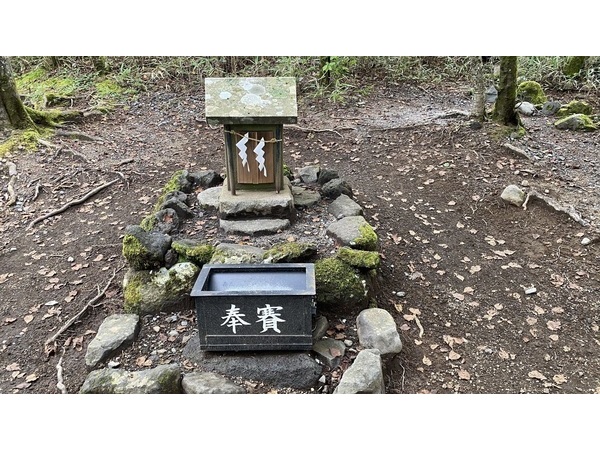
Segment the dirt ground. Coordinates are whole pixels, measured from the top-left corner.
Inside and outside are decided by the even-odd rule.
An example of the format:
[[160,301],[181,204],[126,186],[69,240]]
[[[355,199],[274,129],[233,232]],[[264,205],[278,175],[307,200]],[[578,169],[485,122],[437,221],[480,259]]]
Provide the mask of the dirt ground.
[[[356,96],[343,106],[299,93],[299,127],[285,127],[284,162],[295,169],[314,163],[334,169],[351,184],[369,222],[377,227],[383,261],[377,304],[391,312],[401,332],[404,348],[399,356],[386,362],[385,385],[389,394],[440,393],[600,393],[600,242],[582,245],[582,238],[595,239],[600,221],[600,191],[599,134],[555,130],[549,117],[523,118],[528,134],[517,141],[499,137],[499,127],[487,122],[481,129],[472,129],[465,117],[452,111],[469,111],[468,86],[449,85],[423,86],[390,84],[376,86],[368,96]],[[86,377],[85,350],[105,316],[123,311],[121,282],[126,269],[120,242],[126,225],[139,223],[153,205],[164,184],[177,169],[224,171],[221,129],[205,124],[202,85],[153,89],[107,115],[88,120],[76,129],[100,139],[92,141],[55,137],[37,152],[10,155],[18,170],[17,192],[25,204],[5,207],[8,172],[3,164],[0,179],[3,191],[0,206],[0,393],[56,394],[59,370],[67,392],[76,394]],[[119,367],[144,369],[169,360],[188,368],[180,353],[195,328],[194,310],[143,318],[141,339],[122,355]],[[589,225],[585,226],[533,197],[523,209],[503,203],[499,195],[507,184],[521,184],[525,190],[533,189],[575,209]],[[32,221],[111,180],[119,180],[81,204],[29,227]],[[57,338],[49,354],[43,343],[106,287],[104,298]],[[555,93],[556,101],[584,98],[599,110],[599,99],[573,92]],[[533,160],[521,158],[502,146],[506,141],[531,153]],[[354,317],[331,319],[332,329],[346,318],[345,331],[352,338]],[[341,369],[328,375],[330,393],[350,358]],[[268,392],[270,388],[249,385],[249,391]],[[190,226],[206,230],[207,222]]]

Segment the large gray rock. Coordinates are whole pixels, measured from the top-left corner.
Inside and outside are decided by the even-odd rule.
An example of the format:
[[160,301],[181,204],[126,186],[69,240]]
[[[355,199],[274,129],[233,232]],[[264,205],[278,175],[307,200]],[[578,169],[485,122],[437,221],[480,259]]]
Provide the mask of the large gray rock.
[[321,186],[334,179],[340,178],[339,177],[338,172],[334,170],[324,168],[323,167],[319,173],[318,179],[317,181]]
[[325,183],[322,187],[322,192],[325,197],[334,199],[338,197],[342,194],[344,194],[351,198],[353,197],[353,192],[351,186],[345,181],[339,178],[337,178]]
[[245,394],[246,392],[244,388],[234,383],[223,376],[210,372],[194,372],[183,375],[182,386],[184,394]]
[[144,270],[155,269],[161,267],[164,261],[164,255],[169,250],[172,240],[171,236],[159,232],[153,231],[147,232],[139,226],[135,225],[131,225],[126,228],[123,240],[123,255],[127,260],[132,269],[139,270]]
[[333,223],[328,228],[326,233],[330,235],[343,245],[362,250],[376,250],[378,241],[377,235],[371,225],[367,222],[363,216],[352,216],[345,217]]
[[556,101],[549,101],[545,103],[544,103],[540,111],[542,115],[548,116],[556,114],[560,109],[562,105],[561,104],[560,102]]
[[86,353],[85,357],[86,367],[93,368],[115,354],[134,341],[139,331],[139,316],[135,314],[114,314],[106,318],[100,326],[96,335],[89,344]]
[[344,343],[338,340],[329,338],[323,338],[313,344],[313,351],[316,355],[318,361],[330,368],[334,368],[338,367],[345,353],[346,347]]
[[181,380],[182,374],[177,364],[158,366],[154,368],[135,372],[131,372],[123,369],[110,369],[108,368],[96,370],[89,373],[79,392],[82,394],[178,394],[182,392],[181,385]]
[[565,130],[582,131],[594,131],[598,129],[598,127],[592,120],[588,115],[582,114],[574,114],[557,121],[554,124],[557,129]]
[[257,247],[246,245],[222,243],[217,245],[211,259],[210,264],[236,264],[257,263],[261,263],[264,258],[265,251]]
[[174,265],[168,269],[163,267],[157,271],[128,271],[124,279],[123,284],[125,301],[124,305],[126,313],[153,314],[163,311],[173,311],[185,309],[191,307],[190,293],[199,272],[199,267],[190,262],[182,262]]
[[339,219],[346,217],[363,215],[363,210],[361,206],[345,194],[342,194],[329,205],[328,210],[333,216]]
[[506,202],[510,204],[514,205],[518,207],[522,206],[526,198],[526,193],[519,188],[518,186],[514,185],[510,185],[505,188],[501,194],[501,198]]
[[195,186],[199,186],[205,189],[215,187],[219,185],[223,182],[223,178],[217,172],[210,170],[194,173],[190,173],[188,177],[192,179]]
[[304,352],[242,352],[234,353],[206,352],[199,349],[199,339],[196,335],[188,341],[183,352],[183,357],[196,364],[204,371],[216,372],[231,377],[238,377],[262,382],[270,386],[281,388],[308,389],[316,384],[322,373],[322,367],[308,354]]
[[536,111],[536,106],[529,102],[519,102],[516,107],[516,110],[521,114],[527,116],[532,116]]
[[357,331],[360,345],[364,348],[369,349],[378,349],[382,355],[389,354],[398,354],[402,349],[402,343],[394,319],[388,311],[378,308],[371,308],[361,311],[357,318]]
[[381,358],[378,350],[374,349],[367,349],[360,351],[353,363],[344,373],[340,381],[333,394],[385,394],[385,389],[383,375]]
[[317,182],[320,169],[320,165],[312,165],[301,168],[297,172],[300,178],[303,182],[308,184]]
[[199,193],[197,197],[198,202],[200,209],[218,209],[221,192],[223,188],[222,186],[215,187],[209,188]]
[[321,196],[319,192],[297,186],[292,186],[292,193],[294,200],[294,205],[297,207],[309,207],[317,203],[321,200]]
[[194,213],[190,207],[183,201],[179,198],[174,196],[175,197],[168,198],[160,205],[160,209],[165,209],[169,208],[174,210],[181,221],[188,219],[194,216]]
[[161,233],[165,234],[169,234],[178,229],[180,224],[179,216],[176,211],[170,208],[166,208],[158,211],[154,216],[156,220],[155,229]]
[[220,220],[220,228],[226,233],[248,235],[262,235],[275,234],[280,231],[290,227],[290,221],[287,219],[266,219],[242,220]]
[[221,218],[228,219],[235,217],[245,218],[250,217],[261,217],[292,218],[295,213],[294,202],[289,181],[284,177],[284,185],[278,194],[274,191],[246,190],[236,190],[236,195],[232,195],[230,191],[222,188],[219,200],[219,211]]

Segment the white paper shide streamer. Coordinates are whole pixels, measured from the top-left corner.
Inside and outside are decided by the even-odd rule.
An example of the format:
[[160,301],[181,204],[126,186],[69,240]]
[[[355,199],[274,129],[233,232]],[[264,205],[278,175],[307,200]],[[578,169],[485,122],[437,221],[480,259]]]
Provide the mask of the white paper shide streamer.
[[238,154],[242,161],[242,167],[246,166],[248,171],[250,171],[250,168],[248,163],[247,154],[247,148],[246,144],[249,140],[248,133],[246,133],[242,138],[241,140],[236,143],[236,147],[240,150]]
[[263,149],[265,145],[265,143],[264,138],[261,138],[260,142],[259,142],[254,150],[254,152],[257,156],[256,155],[256,160],[259,164],[259,168],[258,166],[259,171],[263,171],[264,176],[267,177],[267,172],[265,164],[265,160],[264,155],[265,153]]

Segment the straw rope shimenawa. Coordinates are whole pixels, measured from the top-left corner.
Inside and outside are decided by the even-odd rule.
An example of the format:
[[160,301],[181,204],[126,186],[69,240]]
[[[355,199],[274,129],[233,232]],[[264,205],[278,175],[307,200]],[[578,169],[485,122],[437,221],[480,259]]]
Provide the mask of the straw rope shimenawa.
[[[242,139],[245,135],[232,130],[224,130],[225,132],[236,136]],[[283,141],[284,140],[280,139],[271,138],[271,139],[262,141],[266,144],[272,143],[283,142]],[[261,142],[261,140],[248,137],[246,138],[250,141],[258,142]]]

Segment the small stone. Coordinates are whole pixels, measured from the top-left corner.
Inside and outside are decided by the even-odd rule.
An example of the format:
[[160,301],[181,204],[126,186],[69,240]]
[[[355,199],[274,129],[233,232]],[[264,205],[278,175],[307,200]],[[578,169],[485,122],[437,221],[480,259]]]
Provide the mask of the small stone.
[[521,183],[522,186],[527,187],[530,185],[529,181],[527,180],[522,180]]
[[325,384],[326,383],[326,379],[325,375],[323,375],[319,378],[318,382],[322,384]]
[[520,102],[516,108],[518,112],[526,116],[532,116],[536,111],[535,105],[531,103],[527,102]]
[[525,293],[527,295],[531,295],[536,293],[537,291],[536,287],[526,288]]
[[176,330],[171,330],[170,332],[169,330],[168,336],[172,337],[176,337],[180,335],[179,334]]
[[520,207],[524,203],[526,196],[525,192],[521,190],[518,186],[514,185],[510,185],[505,188],[501,194],[501,198],[506,202],[515,206]]
[[582,239],[581,244],[585,246],[586,245],[590,244],[591,243],[591,239],[590,239],[586,237]]
[[400,291],[396,293],[396,296],[401,298],[406,296],[406,292],[402,291]]
[[353,345],[353,341],[348,339],[343,341],[344,343],[347,347],[351,347]]
[[177,314],[173,314],[165,319],[165,321],[169,323],[173,323],[177,321],[178,319],[178,318]]
[[115,360],[112,360],[108,362],[107,366],[110,368],[115,368],[119,367],[121,363],[120,362]]

